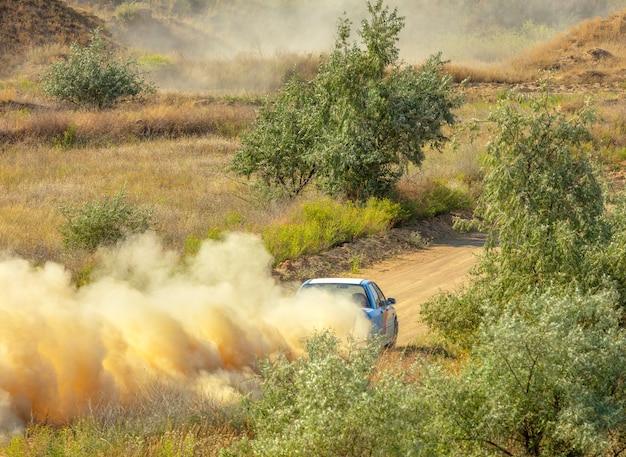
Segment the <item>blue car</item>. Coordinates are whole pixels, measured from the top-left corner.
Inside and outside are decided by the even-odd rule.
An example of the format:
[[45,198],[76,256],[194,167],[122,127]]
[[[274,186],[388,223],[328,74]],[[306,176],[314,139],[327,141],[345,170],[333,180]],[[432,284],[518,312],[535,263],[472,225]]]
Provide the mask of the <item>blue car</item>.
[[397,302],[394,298],[386,298],[377,284],[373,280],[353,278],[315,278],[305,281],[300,287],[297,294],[301,294],[311,290],[322,290],[353,301],[358,306],[362,307],[365,313],[372,323],[372,334],[382,336],[386,347],[393,347],[396,342],[399,328],[396,310],[393,305]]

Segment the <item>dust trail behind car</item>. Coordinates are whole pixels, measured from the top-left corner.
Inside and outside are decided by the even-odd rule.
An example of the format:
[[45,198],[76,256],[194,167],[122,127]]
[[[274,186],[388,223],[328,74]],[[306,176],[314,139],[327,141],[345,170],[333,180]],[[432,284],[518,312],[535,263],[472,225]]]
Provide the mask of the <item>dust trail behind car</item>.
[[124,402],[152,382],[167,379],[196,388],[208,389],[214,397],[231,397],[252,373],[258,360],[282,349],[298,355],[301,339],[323,328],[331,328],[341,338],[358,331],[356,337],[364,337],[369,330],[369,324],[361,311],[351,303],[297,303],[271,276],[271,258],[258,237],[234,233],[222,241],[206,241],[196,256],[182,260],[175,253],[165,250],[156,236],[149,234],[131,240],[117,249],[101,253],[99,270],[94,273],[91,283],[79,289],[71,284],[69,272],[54,262],[37,268],[21,258],[5,257],[0,263],[0,435],[21,429],[30,420],[63,423],[86,413],[96,399]]

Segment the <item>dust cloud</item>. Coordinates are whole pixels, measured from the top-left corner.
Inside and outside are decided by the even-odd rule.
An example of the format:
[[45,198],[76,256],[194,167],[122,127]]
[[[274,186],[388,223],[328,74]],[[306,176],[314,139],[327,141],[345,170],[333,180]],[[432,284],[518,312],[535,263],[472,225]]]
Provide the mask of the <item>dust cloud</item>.
[[[237,93],[263,93],[279,89],[295,68],[306,78],[314,75],[321,57],[335,49],[338,20],[345,16],[352,22],[351,40],[359,41],[357,36],[362,20],[369,17],[365,0],[339,0],[241,1],[212,2],[206,7],[178,18],[169,16],[162,11],[145,6],[132,22],[114,21],[111,28],[118,41],[145,55],[146,71],[161,90],[206,91]],[[501,2],[493,0],[389,0],[384,3],[405,19],[405,26],[399,34],[398,48],[400,63],[418,65],[431,55],[441,53],[442,60],[457,64],[480,65],[504,62],[541,43],[545,43],[584,19],[608,14],[626,6],[626,0],[574,0],[547,2],[540,0]],[[151,61],[150,53],[166,58]]]
[[123,402],[144,389],[147,384],[165,379],[190,386],[201,385],[216,397],[236,392],[253,373],[257,361],[281,349],[296,356],[301,350],[301,339],[324,328],[331,328],[339,336],[365,338],[370,328],[363,312],[350,303],[297,302],[290,292],[276,284],[271,276],[271,258],[258,238],[251,235],[232,234],[222,241],[205,241],[196,257],[182,261],[175,253],[165,250],[156,235],[148,234],[131,240],[114,250],[103,253],[99,268],[90,284],[79,289],[72,285],[68,271],[58,264],[50,263],[36,268],[23,259],[6,257],[0,263],[0,434],[18,431],[30,420],[63,423],[86,413],[93,399]]
[[[164,52],[174,52],[192,59],[196,57],[226,59],[241,54],[254,54],[260,57],[271,58],[277,53],[302,53],[314,55],[331,51],[336,38],[336,27],[339,19],[345,15],[353,24],[353,32],[357,31],[362,20],[368,17],[366,2],[362,0],[300,0],[285,2],[258,1],[254,2],[220,2],[190,17],[191,28],[171,21],[166,25],[158,21],[138,22],[127,28],[125,36],[141,48]],[[575,0],[547,2],[536,0],[503,3],[492,0],[469,2],[458,0],[391,0],[384,3],[392,9],[397,7],[399,15],[405,18],[405,27],[401,33],[399,46],[402,58],[410,62],[419,61],[442,50],[445,58],[456,57],[459,49],[466,51],[479,44],[476,37],[497,33],[507,29],[515,29],[522,34],[529,33],[528,27],[541,29],[540,24],[562,31],[584,19],[606,15],[625,6],[624,1],[593,0]]]

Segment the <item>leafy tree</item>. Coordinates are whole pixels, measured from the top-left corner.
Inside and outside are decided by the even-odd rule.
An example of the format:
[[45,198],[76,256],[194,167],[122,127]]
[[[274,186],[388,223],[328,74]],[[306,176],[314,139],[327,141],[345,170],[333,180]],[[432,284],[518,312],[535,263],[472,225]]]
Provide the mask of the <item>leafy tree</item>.
[[267,99],[255,122],[255,128],[244,134],[242,141],[244,145],[233,158],[233,167],[238,173],[249,176],[256,172],[262,186],[270,190],[275,190],[286,197],[296,197],[314,178],[317,166],[310,152],[316,141],[316,136],[319,129],[316,125],[318,121],[311,107],[311,92],[307,82],[304,81],[295,73],[275,100]]
[[432,433],[441,435],[437,455],[581,456],[622,454],[626,415],[622,373],[626,367],[623,320],[626,283],[624,221],[624,204],[618,200],[616,208],[607,213],[602,190],[586,152],[593,112],[587,107],[569,118],[551,108],[548,91],[535,99],[504,97],[490,119],[495,122],[496,134],[486,150],[484,189],[475,212],[477,219],[470,224],[488,231],[488,241],[474,280],[462,293],[445,295],[423,306],[423,318],[447,340],[460,344],[469,355],[454,373],[440,368],[426,377],[424,393],[433,412]]
[[309,84],[293,78],[274,103],[265,104],[255,124],[253,132],[243,138],[242,148],[237,152],[233,164],[234,170],[249,177],[255,173],[265,184],[282,187],[289,196],[297,195],[312,180],[329,195],[346,197],[353,200],[365,200],[370,197],[388,197],[409,163],[419,165],[424,157],[423,149],[427,144],[438,148],[447,140],[442,126],[454,123],[453,109],[460,104],[460,98],[454,95],[451,78],[443,73],[440,55],[433,56],[419,69],[401,66],[398,60],[399,51],[396,45],[405,20],[395,10],[391,11],[379,0],[374,4],[367,2],[370,20],[363,20],[359,34],[363,43],[350,42],[351,26],[346,18],[340,20],[335,48],[326,62],[320,63],[318,74]]
[[438,455],[490,456],[564,456],[621,455],[618,437],[626,424],[626,400],[622,376],[626,368],[626,335],[620,327],[621,314],[616,308],[616,295],[610,292],[588,297],[579,293],[563,296],[549,291],[545,294],[531,293],[511,302],[504,311],[484,326],[471,356],[454,375],[438,368],[426,376],[424,393],[434,414],[431,425],[441,438]]
[[604,271],[599,270],[604,251],[611,239],[611,229],[604,216],[604,197],[584,148],[584,143],[590,139],[588,125],[593,119],[593,112],[586,107],[570,119],[550,108],[548,91],[535,100],[515,100],[506,96],[490,118],[496,125],[496,136],[486,149],[484,190],[477,203],[475,225],[488,232],[486,250],[478,268],[476,280],[459,295],[447,294],[425,305],[423,315],[430,326],[457,343],[471,344],[486,308],[500,308],[512,298],[536,288],[544,290],[549,287],[580,288],[590,294],[605,286]]
[[[586,107],[569,120],[563,114],[549,110],[549,95],[546,91],[538,100],[530,100],[530,112],[529,116],[506,98],[490,118],[497,126],[496,139],[488,145],[485,166],[487,172],[484,182],[484,190],[475,213],[482,221],[482,227],[488,229],[490,261],[497,263],[499,272],[509,272],[524,284],[540,285],[561,276],[565,282],[585,274],[583,270],[586,247],[606,240],[609,234],[604,219],[604,197],[583,144],[592,139],[587,128],[593,120],[593,112]],[[499,253],[493,251],[496,238],[499,243]]]
[[41,90],[47,96],[62,101],[71,103],[79,107],[92,107],[100,109],[111,107],[124,99],[135,97],[143,93],[149,93],[154,91],[154,86],[144,80],[134,68],[133,60],[123,62],[116,58],[113,51],[107,47],[107,43],[101,36],[100,30],[96,29],[92,34],[89,44],[84,47],[74,42],[70,47],[70,55],[67,60],[54,63],[43,76]]

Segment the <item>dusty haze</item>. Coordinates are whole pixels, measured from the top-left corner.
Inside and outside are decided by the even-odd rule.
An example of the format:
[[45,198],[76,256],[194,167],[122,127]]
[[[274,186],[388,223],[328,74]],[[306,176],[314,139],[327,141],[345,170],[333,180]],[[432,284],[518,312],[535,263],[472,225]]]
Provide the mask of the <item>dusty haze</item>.
[[[291,52],[317,55],[332,50],[338,19],[345,13],[353,23],[353,39],[363,17],[368,17],[365,0],[301,0],[280,2],[259,1],[239,2],[222,2],[208,10],[207,14],[199,14],[189,19],[197,30],[182,30],[170,36],[165,29],[155,25],[157,29],[150,33],[149,29],[138,24],[128,27],[128,37],[136,46],[175,53],[192,58],[229,58],[240,53],[250,53],[269,58],[278,53]],[[496,0],[478,0],[471,2],[456,0],[389,0],[384,3],[391,8],[397,7],[399,15],[405,17],[405,27],[401,34],[399,46],[402,58],[410,63],[442,50],[445,58],[457,60],[464,58],[493,60],[494,56],[478,48],[486,44],[477,41],[491,34],[496,46],[510,49],[511,54],[518,52],[517,43],[501,43],[504,38],[497,31],[519,27],[519,34],[528,34],[529,41],[550,38],[547,30],[526,24],[541,24],[549,26],[551,33],[562,30],[584,19],[596,16],[604,16],[615,10],[626,7],[626,1],[580,0],[565,0],[550,2],[537,0],[500,2]]]
[[49,263],[38,269],[19,258],[5,258],[0,264],[0,433],[11,433],[21,429],[28,420],[62,423],[86,413],[93,402],[124,401],[153,383],[165,380],[204,389],[215,398],[227,397],[238,391],[253,371],[257,361],[282,348],[296,355],[301,349],[301,339],[320,329],[330,327],[342,338],[352,334],[363,339],[369,330],[369,324],[361,310],[348,303],[306,303],[294,301],[290,293],[275,284],[269,271],[271,259],[258,237],[233,233],[224,242],[206,241],[198,254],[184,266],[175,254],[165,251],[155,235],[144,235],[102,256],[102,267],[91,284],[78,290],[71,285],[69,273],[61,265]]

